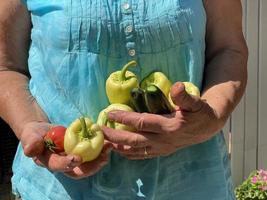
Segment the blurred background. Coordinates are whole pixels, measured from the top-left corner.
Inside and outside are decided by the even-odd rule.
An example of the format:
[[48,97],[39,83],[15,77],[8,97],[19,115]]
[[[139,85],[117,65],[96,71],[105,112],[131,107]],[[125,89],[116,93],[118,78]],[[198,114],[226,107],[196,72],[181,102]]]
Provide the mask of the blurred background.
[[[267,106],[264,104],[267,103],[267,17],[267,0],[242,0],[243,8],[243,28],[249,49],[248,75],[248,83],[246,93],[242,100],[228,121],[224,129],[225,136],[229,149],[229,155],[231,159],[232,167],[232,172],[235,186],[238,186],[248,175],[252,171],[256,169],[263,169],[267,170],[267,132],[266,128],[267,122]],[[1,119],[0,122],[0,200],[11,200],[10,179],[12,175],[11,167],[18,142],[11,130]]]
[[12,171],[11,168],[13,160],[15,154],[18,141],[14,134],[7,124],[2,120],[0,118],[0,200],[8,200],[12,199],[10,184],[10,179],[12,175]]

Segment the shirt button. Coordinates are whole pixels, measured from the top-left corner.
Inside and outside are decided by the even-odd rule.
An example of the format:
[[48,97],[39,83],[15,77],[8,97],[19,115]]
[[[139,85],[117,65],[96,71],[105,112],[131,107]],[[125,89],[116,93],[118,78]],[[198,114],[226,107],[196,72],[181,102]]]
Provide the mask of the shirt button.
[[128,3],[124,3],[122,6],[123,9],[126,10],[130,9],[130,4]]
[[133,30],[133,26],[130,25],[126,27],[125,30],[126,33],[131,33]]
[[136,51],[134,49],[130,49],[128,52],[129,55],[133,57],[134,55],[135,57]]

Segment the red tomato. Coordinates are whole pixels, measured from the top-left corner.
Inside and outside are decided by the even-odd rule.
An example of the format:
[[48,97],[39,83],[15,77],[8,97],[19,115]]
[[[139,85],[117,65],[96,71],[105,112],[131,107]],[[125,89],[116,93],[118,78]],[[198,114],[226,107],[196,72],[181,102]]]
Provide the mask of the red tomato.
[[64,137],[66,129],[65,127],[61,126],[54,126],[47,132],[44,138],[44,141],[47,148],[51,151],[55,153],[65,152],[64,151]]

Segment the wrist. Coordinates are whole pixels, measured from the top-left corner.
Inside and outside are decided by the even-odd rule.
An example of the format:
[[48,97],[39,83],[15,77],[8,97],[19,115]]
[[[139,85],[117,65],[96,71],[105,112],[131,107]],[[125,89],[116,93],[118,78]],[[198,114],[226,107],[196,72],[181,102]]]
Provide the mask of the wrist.
[[12,118],[12,119],[9,124],[10,124],[10,126],[17,137],[19,140],[21,137],[21,135],[26,125],[30,123],[40,123],[45,122],[43,123],[48,123],[49,121],[46,115],[43,111],[39,106],[35,100],[33,100],[32,103],[31,107],[30,105],[31,111],[31,112],[24,113],[24,115],[20,117],[19,116],[17,117]]
[[19,140],[21,140],[21,138],[24,131],[25,133],[25,127],[26,127],[31,124],[36,124],[45,123],[49,123],[46,121],[34,119],[25,119],[25,121],[22,121],[16,125],[12,126],[11,124],[11,127],[13,131]]
[[219,101],[215,102],[214,102],[210,100],[205,100],[206,102],[212,110],[213,111],[214,119],[214,132],[217,132],[221,130],[224,126],[231,113],[231,112],[228,107],[224,105],[220,102]]
[[8,71],[1,71],[0,76],[0,90],[1,94],[0,99],[0,115],[3,120],[7,122],[12,129],[16,135],[20,140],[20,135],[26,123],[32,121],[48,121],[46,115],[39,106],[34,98],[29,91],[28,87],[29,79],[24,75],[20,73],[7,70]]

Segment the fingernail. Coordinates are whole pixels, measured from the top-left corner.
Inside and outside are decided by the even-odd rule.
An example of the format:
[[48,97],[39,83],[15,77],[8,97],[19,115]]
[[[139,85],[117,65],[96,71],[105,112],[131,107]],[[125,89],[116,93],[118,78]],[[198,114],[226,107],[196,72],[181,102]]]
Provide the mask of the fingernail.
[[76,166],[80,164],[81,162],[81,158],[77,156],[69,155],[68,154],[68,158],[70,161],[70,165],[72,166]]
[[111,119],[114,117],[116,116],[114,115],[116,115],[114,111],[112,111],[108,113],[108,118]]
[[132,148],[131,146],[125,145],[118,145],[118,149],[123,151],[124,150],[128,150]]
[[107,164],[107,160],[103,161],[100,163],[101,168],[102,167],[105,166]]
[[68,160],[70,160],[72,163],[74,160],[74,156],[70,155],[67,156]]

